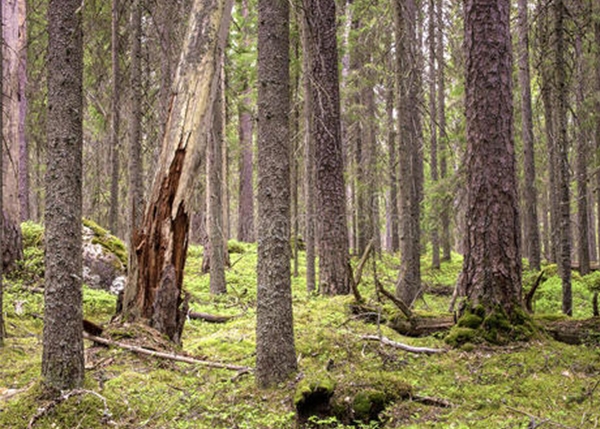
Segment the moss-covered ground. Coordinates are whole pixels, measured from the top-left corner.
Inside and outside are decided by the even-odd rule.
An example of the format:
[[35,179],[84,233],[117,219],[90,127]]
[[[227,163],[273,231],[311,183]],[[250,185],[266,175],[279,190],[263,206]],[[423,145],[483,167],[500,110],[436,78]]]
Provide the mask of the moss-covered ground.
[[[296,346],[300,372],[287,382],[268,390],[257,390],[252,373],[239,373],[142,356],[114,347],[95,347],[86,339],[86,382],[83,391],[41,413],[48,403],[40,394],[43,298],[40,275],[26,271],[30,265],[39,271],[39,263],[22,262],[20,275],[5,279],[5,316],[9,336],[0,352],[0,428],[26,428],[34,415],[39,414],[32,427],[36,428],[297,428],[296,406],[314,386],[331,393],[331,414],[308,418],[307,427],[327,428],[423,428],[514,428],[545,427],[600,428],[600,349],[597,345],[569,346],[544,338],[501,346],[472,342],[451,350],[441,334],[418,339],[402,337],[375,318],[368,319],[351,314],[352,296],[327,298],[305,292],[303,253],[300,256],[299,276],[292,279]],[[198,320],[186,321],[181,352],[201,359],[253,367],[255,358],[256,245],[231,243],[236,252],[231,254],[232,267],[227,271],[228,295],[216,297],[209,295],[208,275],[201,275],[202,248],[190,246],[184,287],[191,295],[190,307],[195,311],[236,316],[225,324],[213,324]],[[439,270],[428,269],[430,257],[423,255],[423,283],[437,293],[426,293],[415,305],[422,314],[438,314],[446,312],[450,297],[439,293],[439,289],[452,289],[462,263],[457,254]],[[84,312],[86,318],[106,326],[113,315],[116,298],[105,292],[84,288]],[[538,313],[557,315],[560,308],[560,282],[552,272],[540,287],[534,306]],[[591,316],[591,297],[597,274],[584,278],[574,274],[575,317]],[[449,349],[446,353],[433,355],[411,354],[360,338],[364,335],[380,333],[399,343]],[[378,302],[374,292],[373,269],[370,262],[359,288],[368,305],[384,315],[395,310],[389,302]],[[384,254],[377,263],[377,277],[389,290],[393,290],[399,263],[398,256]],[[536,273],[524,273],[526,287],[532,283]]]

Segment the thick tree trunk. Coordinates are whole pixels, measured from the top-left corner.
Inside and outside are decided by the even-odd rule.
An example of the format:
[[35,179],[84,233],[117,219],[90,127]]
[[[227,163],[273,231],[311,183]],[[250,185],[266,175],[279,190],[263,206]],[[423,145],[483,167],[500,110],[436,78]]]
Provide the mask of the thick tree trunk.
[[[429,24],[428,28],[429,40],[429,101],[430,123],[430,178],[434,187],[438,181],[438,160],[437,137],[437,131],[436,80],[436,69],[435,65],[437,57],[436,53],[435,6],[435,0],[429,0]],[[432,262],[432,267],[436,269],[440,269],[440,245],[439,241],[437,204],[435,201],[431,208],[432,212],[431,215],[432,225],[431,230]]]
[[394,3],[394,15],[397,46],[397,82],[398,106],[401,106],[398,116],[399,120],[400,146],[399,144],[401,216],[400,226],[401,232],[401,263],[399,276],[396,287],[396,295],[410,307],[421,290],[420,263],[420,205],[422,194],[422,140],[421,119],[419,110],[408,106],[419,106],[420,81],[418,68],[416,27],[417,23],[417,6],[414,0],[403,1],[397,0]]
[[44,322],[43,339],[42,372],[44,383],[51,394],[59,395],[61,391],[81,387],[84,376],[82,285],[82,227],[81,223],[82,207],[82,151],[83,133],[82,129],[83,99],[82,87],[83,75],[82,13],[80,0],[56,0],[49,3],[48,12],[48,30],[49,36],[48,59],[48,159],[46,175],[45,252]]
[[467,144],[466,166],[467,170],[467,225],[461,289],[473,306],[481,303],[488,312],[496,310],[495,306],[501,306],[509,316],[521,305],[521,267],[520,232],[514,146],[512,134],[512,62],[509,13],[510,0],[466,0],[465,5],[466,91]]
[[218,59],[224,47],[232,0],[195,0],[192,6],[187,34],[174,84],[170,114],[157,170],[143,221],[133,234],[131,258],[135,262],[130,269],[128,282],[124,295],[124,310],[126,317],[145,321],[176,342],[180,341],[185,315],[181,293],[187,246],[189,218],[189,201],[192,189],[191,185],[197,173],[203,148],[210,134],[212,119],[211,107],[215,100],[218,87]]
[[[444,47],[444,9],[442,0],[437,0],[437,28],[438,32],[437,41],[437,61],[438,69],[437,73],[438,77],[438,114],[440,161],[440,175],[442,179],[447,178],[447,162],[448,140],[446,129],[446,119],[445,102],[446,98],[445,91],[445,70]],[[442,201],[442,206],[440,215],[441,231],[440,239],[442,248],[442,253],[441,260],[446,261],[451,261],[450,213],[450,209],[453,199],[449,196],[445,196]]]
[[26,101],[25,87],[26,81],[25,65],[26,57],[26,0],[1,0],[4,8],[2,26],[4,44],[2,45],[3,53],[4,79],[2,84],[4,100],[3,143],[4,147],[3,156],[3,202],[5,227],[3,261],[5,270],[10,272],[15,261],[22,258],[22,247],[20,226],[23,185],[20,180],[23,176],[22,169],[27,169],[27,163],[20,165],[24,158],[21,154],[21,147],[26,145],[24,128]]
[[120,77],[118,47],[119,9],[119,0],[112,0],[111,7],[111,14],[112,18],[111,27],[111,44],[112,78],[111,111],[110,138],[111,176],[110,199],[109,228],[113,234],[119,235],[119,194],[120,156],[119,151],[120,147],[119,140],[120,114]]
[[315,145],[316,215],[319,257],[319,291],[324,294],[346,294],[350,292],[348,237],[343,170],[342,142],[341,140],[337,40],[333,36],[336,32],[335,0],[303,0],[309,69],[309,96],[311,100],[311,131]]
[[287,0],[258,0],[258,120],[258,266],[256,342],[257,346],[256,367],[256,380],[259,387],[266,387],[285,380],[297,367],[294,341],[290,267],[290,146],[289,123],[290,101],[289,82],[289,5]]
[[529,40],[528,36],[529,28],[528,21],[527,0],[518,0],[518,38],[519,44],[518,67],[519,82],[521,93],[521,110],[523,149],[524,193],[524,212],[523,216],[525,233],[524,252],[529,261],[529,268],[539,272],[540,266],[540,245],[539,226],[537,218],[537,192],[535,186],[536,177],[535,170],[533,125],[531,101],[531,90],[529,62]]
[[570,194],[569,185],[570,179],[568,155],[569,146],[567,132],[567,91],[565,54],[564,25],[565,6],[562,0],[555,0],[553,7],[554,12],[555,48],[555,79],[557,111],[557,123],[558,127],[557,138],[558,184],[558,193],[560,228],[560,252],[558,261],[562,283],[562,312],[572,316],[571,261],[571,230],[570,207]]

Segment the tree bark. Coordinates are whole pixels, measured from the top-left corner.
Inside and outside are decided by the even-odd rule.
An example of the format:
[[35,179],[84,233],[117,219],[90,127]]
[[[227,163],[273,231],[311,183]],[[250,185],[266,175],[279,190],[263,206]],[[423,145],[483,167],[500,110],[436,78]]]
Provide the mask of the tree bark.
[[111,5],[111,50],[112,72],[111,116],[110,133],[111,179],[110,198],[109,227],[113,234],[119,235],[119,184],[120,166],[119,151],[120,147],[119,140],[120,114],[120,89],[119,85],[120,81],[118,37],[119,19],[119,0],[112,0]]
[[325,295],[346,294],[350,292],[348,236],[345,201],[344,172],[341,137],[338,64],[338,55],[335,35],[336,31],[335,0],[303,0],[309,70],[309,94],[311,106],[311,132],[315,145],[316,217],[319,257],[319,291]]
[[518,63],[518,74],[521,93],[521,115],[522,123],[524,187],[524,212],[523,216],[525,233],[524,252],[529,261],[529,268],[536,271],[540,271],[540,245],[539,226],[537,216],[537,192],[535,186],[536,177],[535,170],[533,124],[531,101],[531,90],[529,60],[529,39],[528,35],[529,29],[528,21],[527,0],[518,0],[518,44],[519,48]]
[[[595,49],[595,89],[596,95],[594,104],[595,116],[595,136],[596,158],[597,165],[600,165],[600,49]],[[600,169],[596,174],[596,187],[597,223],[596,227],[598,234],[598,258],[600,261]],[[594,11],[595,16],[594,27],[594,38],[596,46],[600,46],[600,5],[596,4]]]
[[27,169],[27,163],[21,166],[20,162],[25,160],[21,155],[21,148],[26,144],[24,130],[26,99],[25,89],[26,79],[25,69],[27,49],[26,28],[26,2],[22,0],[1,0],[4,9],[2,25],[3,37],[4,42],[2,46],[3,52],[4,76],[2,84],[4,100],[3,143],[4,147],[3,156],[3,189],[4,227],[4,246],[2,258],[5,272],[10,271],[15,261],[22,258],[22,241],[20,227],[23,186],[21,182],[23,168]]
[[400,145],[399,144],[401,216],[400,226],[401,232],[401,266],[396,288],[397,296],[411,307],[420,292],[421,285],[420,270],[420,205],[422,194],[423,174],[421,120],[419,109],[407,106],[418,106],[420,101],[419,93],[420,83],[418,65],[416,26],[417,26],[417,6],[414,0],[403,1],[395,0],[394,16],[397,48],[397,92],[398,96]]
[[[436,84],[436,68],[435,66],[437,58],[436,51],[436,35],[435,24],[436,20],[435,11],[435,0],[429,0],[429,24],[428,28],[429,40],[429,101],[430,123],[430,174],[432,183],[435,188],[439,178],[438,171],[437,127]],[[438,226],[438,219],[437,204],[435,201],[431,207],[432,213],[431,217],[432,223],[430,234],[431,235],[432,257],[432,268],[440,269],[440,248]]]
[[231,0],[195,0],[192,6],[187,34],[175,80],[169,118],[158,166],[143,221],[133,233],[131,259],[135,260],[130,269],[128,282],[124,295],[123,309],[127,318],[143,321],[158,329],[176,343],[180,341],[185,315],[181,293],[186,254],[189,220],[189,201],[192,189],[191,185],[199,168],[201,154],[210,135],[212,116],[211,106],[216,98],[219,54],[223,51],[231,8]]
[[559,216],[560,222],[560,247],[559,266],[562,283],[562,312],[568,315],[572,315],[571,260],[571,233],[569,175],[567,122],[567,91],[565,55],[564,26],[565,5],[562,0],[555,0],[553,9],[554,13],[555,47],[555,77],[557,117],[558,132],[557,137],[558,185]]
[[[394,253],[399,250],[399,241],[398,224],[399,220],[398,203],[397,172],[398,171],[397,150],[397,134],[395,130],[394,109],[394,79],[393,77],[388,80],[386,91],[386,115],[388,132],[387,136],[388,152],[389,201],[387,234],[389,239],[388,247],[388,251]],[[390,70],[394,70],[394,61],[391,52],[389,55]]]
[[[4,252],[4,226],[3,193],[3,168],[3,159],[4,145],[0,143],[0,347],[3,347],[6,334],[4,319],[3,294],[4,294],[3,277],[3,264],[1,258]],[[3,125],[4,115],[4,99],[3,94],[0,94],[0,142],[4,141]],[[3,32],[0,30],[0,83],[4,81],[4,75],[3,52],[1,48],[4,44]],[[0,23],[3,23],[3,2],[0,2]]]
[[258,5],[258,210],[258,266],[256,342],[257,346],[256,369],[256,382],[259,387],[266,387],[283,381],[297,369],[294,341],[290,267],[290,146],[289,123],[290,102],[289,47],[289,3],[285,0],[259,0]]
[[49,45],[48,52],[48,160],[46,174],[45,251],[44,325],[43,338],[42,373],[45,385],[51,394],[59,394],[61,390],[68,390],[82,386],[84,376],[82,287],[82,227],[81,223],[82,205],[82,151],[83,133],[82,129],[83,99],[82,87],[83,73],[82,12],[80,0],[54,0],[49,3],[48,16]]
[[510,0],[467,0],[464,5],[465,18],[467,147],[466,161],[467,175],[467,225],[461,289],[473,305],[481,304],[489,312],[495,311],[497,306],[501,306],[508,316],[521,306],[521,267],[520,232],[514,146],[512,132],[512,61],[510,27]]

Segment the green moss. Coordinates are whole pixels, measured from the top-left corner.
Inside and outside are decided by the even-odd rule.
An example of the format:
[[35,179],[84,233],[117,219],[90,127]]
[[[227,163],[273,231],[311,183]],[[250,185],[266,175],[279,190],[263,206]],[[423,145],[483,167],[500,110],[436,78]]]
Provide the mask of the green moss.
[[372,389],[368,389],[358,393],[354,398],[352,404],[352,408],[354,412],[354,416],[356,420],[369,421],[377,419],[379,414],[389,402],[388,396],[382,391]]
[[44,228],[41,224],[36,223],[32,221],[26,221],[21,224],[21,228],[23,244],[23,248],[25,249],[33,247],[43,248]]
[[111,235],[108,231],[89,219],[83,219],[83,225],[89,228],[95,233],[91,243],[100,245],[118,258],[125,268],[127,267],[128,259],[128,255],[127,248],[121,240],[115,236]]
[[334,380],[326,374],[321,374],[321,377],[309,377],[304,379],[297,385],[294,397],[294,404],[296,408],[300,408],[314,395],[318,395],[324,397],[329,398],[333,395],[336,385]]
[[475,314],[470,313],[466,313],[460,318],[458,322],[458,326],[461,327],[467,328],[476,329],[482,324],[483,320],[481,317]]
[[453,347],[457,347],[462,345],[466,343],[475,341],[477,337],[477,330],[469,328],[463,327],[454,326],[449,332],[444,341]]
[[228,243],[228,253],[233,254],[242,254],[246,252],[246,249],[244,244],[235,240],[229,240]]

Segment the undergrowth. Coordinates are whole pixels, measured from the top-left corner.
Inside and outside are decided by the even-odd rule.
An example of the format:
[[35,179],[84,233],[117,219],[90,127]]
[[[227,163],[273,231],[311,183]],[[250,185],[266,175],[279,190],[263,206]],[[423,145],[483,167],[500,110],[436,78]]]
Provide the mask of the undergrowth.
[[[330,415],[309,417],[306,428],[526,428],[544,421],[572,428],[598,428],[600,353],[597,347],[571,346],[544,339],[498,346],[474,344],[467,348],[449,349],[440,334],[422,338],[401,337],[379,319],[368,323],[351,313],[352,296],[325,297],[305,292],[305,254],[300,254],[299,276],[292,279],[295,334],[299,371],[294,377],[272,389],[257,390],[252,373],[240,373],[143,356],[113,347],[96,347],[86,341],[86,373],[85,390],[57,405],[36,419],[33,428],[256,428],[273,429],[297,427],[296,405],[302,385],[331,382],[333,411]],[[186,321],[181,352],[202,359],[252,367],[255,362],[256,246],[232,241],[230,245],[232,267],[226,271],[228,294],[216,297],[209,294],[209,277],[201,273],[202,247],[189,247],[185,281],[191,310],[235,317],[225,324],[212,324],[199,320]],[[40,373],[42,344],[43,284],[38,272],[28,277],[32,260],[20,264],[20,275],[5,279],[5,314],[9,337],[0,352],[0,428],[26,428],[31,418],[49,403],[40,398]],[[439,270],[429,268],[430,254],[425,254],[422,261],[425,293],[414,305],[421,314],[446,313],[450,297],[442,289],[452,290],[462,263],[457,254]],[[113,315],[116,298],[108,293],[84,287],[84,317],[106,326]],[[560,308],[560,286],[554,274],[541,284],[534,305],[535,311],[557,315]],[[576,317],[591,315],[591,295],[598,273],[582,278],[575,275],[573,285]],[[432,355],[412,354],[360,339],[366,334],[381,335],[406,344],[448,349],[446,353]],[[395,310],[389,302],[376,300],[373,264],[369,261],[359,288],[368,305],[382,314]],[[393,291],[399,265],[398,255],[383,254],[374,267],[378,279],[389,291]],[[30,248],[40,248],[41,239],[32,241]]]

